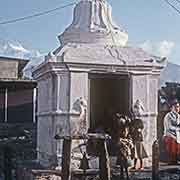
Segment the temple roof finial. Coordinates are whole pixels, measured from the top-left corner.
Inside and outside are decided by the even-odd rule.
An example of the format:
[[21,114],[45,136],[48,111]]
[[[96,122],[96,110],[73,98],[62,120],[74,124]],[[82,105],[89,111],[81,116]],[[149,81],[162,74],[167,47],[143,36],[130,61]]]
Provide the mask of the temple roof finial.
[[126,31],[116,25],[115,24],[112,19],[111,12],[111,6],[105,1],[107,0],[82,0],[75,6],[74,11],[74,15],[72,24],[59,36],[59,39],[62,45],[62,46],[68,43],[93,43],[106,45],[110,45],[125,46],[127,42],[128,38],[128,35]]

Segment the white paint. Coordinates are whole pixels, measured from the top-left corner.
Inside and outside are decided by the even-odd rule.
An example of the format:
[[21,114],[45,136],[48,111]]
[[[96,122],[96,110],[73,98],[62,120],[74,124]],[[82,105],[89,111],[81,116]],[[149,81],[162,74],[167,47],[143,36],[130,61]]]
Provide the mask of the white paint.
[[106,1],[102,0],[81,0],[76,6],[74,10],[74,15],[72,24],[64,31],[64,33],[59,36],[59,39],[62,45],[63,46],[68,43],[91,43],[100,45],[112,45],[125,46],[127,42],[128,38],[128,35],[126,31],[116,25],[115,24],[112,19],[111,11],[111,7]]

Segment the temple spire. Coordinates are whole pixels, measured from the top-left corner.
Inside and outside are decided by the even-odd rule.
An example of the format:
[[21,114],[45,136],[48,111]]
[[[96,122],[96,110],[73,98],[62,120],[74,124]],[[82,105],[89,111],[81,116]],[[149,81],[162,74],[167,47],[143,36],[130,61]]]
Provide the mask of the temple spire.
[[98,45],[110,45],[125,46],[127,42],[128,38],[128,35],[126,31],[116,25],[115,24],[112,19],[111,12],[111,6],[105,1],[107,0],[82,0],[75,6],[74,11],[73,21],[72,23],[59,37],[62,46],[68,43],[94,43]]

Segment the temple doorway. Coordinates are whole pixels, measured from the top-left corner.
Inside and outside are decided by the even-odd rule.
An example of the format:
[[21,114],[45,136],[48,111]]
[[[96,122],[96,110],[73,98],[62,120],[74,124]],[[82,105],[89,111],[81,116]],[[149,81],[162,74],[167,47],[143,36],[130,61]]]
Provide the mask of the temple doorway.
[[112,123],[112,115],[117,112],[124,114],[129,115],[129,101],[130,103],[129,94],[130,87],[129,89],[129,77],[126,75],[107,75],[103,74],[99,75],[95,74],[91,75],[89,75],[90,85],[90,127],[91,129],[95,129],[99,127],[103,127],[106,130],[111,127]]

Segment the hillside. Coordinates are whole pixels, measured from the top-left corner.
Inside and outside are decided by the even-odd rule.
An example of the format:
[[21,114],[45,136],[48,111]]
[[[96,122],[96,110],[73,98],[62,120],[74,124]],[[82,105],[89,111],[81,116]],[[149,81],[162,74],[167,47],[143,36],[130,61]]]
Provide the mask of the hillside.
[[180,65],[174,64],[169,62],[166,67],[161,74],[160,79],[160,86],[161,86],[166,82],[175,82],[180,83]]

